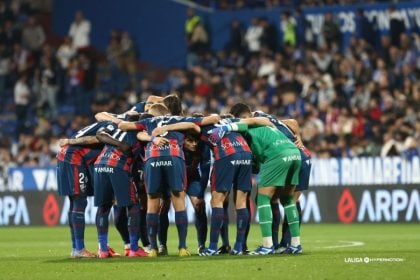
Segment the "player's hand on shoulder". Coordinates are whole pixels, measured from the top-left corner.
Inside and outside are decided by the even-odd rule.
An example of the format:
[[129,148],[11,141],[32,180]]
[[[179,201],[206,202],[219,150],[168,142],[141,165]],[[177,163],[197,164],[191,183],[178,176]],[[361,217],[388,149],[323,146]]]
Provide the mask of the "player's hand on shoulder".
[[156,137],[152,136],[152,139],[151,139],[153,143],[154,144],[159,147],[163,146],[169,143],[169,140],[167,138],[161,137]]
[[61,148],[62,147],[69,144],[69,139],[65,138],[61,138],[63,139],[59,139],[58,144]]

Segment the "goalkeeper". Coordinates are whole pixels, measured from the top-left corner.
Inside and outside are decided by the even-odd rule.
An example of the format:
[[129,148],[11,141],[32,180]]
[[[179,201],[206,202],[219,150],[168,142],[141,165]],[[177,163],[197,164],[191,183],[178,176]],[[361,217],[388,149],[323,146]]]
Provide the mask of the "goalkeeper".
[[273,254],[274,250],[272,238],[272,215],[270,201],[273,195],[277,193],[284,207],[291,233],[291,243],[284,253],[295,254],[303,253],[300,241],[299,217],[293,196],[295,188],[299,180],[299,172],[301,164],[301,157],[298,148],[283,134],[275,128],[264,126],[250,128],[246,123],[239,122],[224,125],[212,130],[209,138],[216,143],[222,138],[224,134],[233,131],[241,132],[247,141],[252,151],[255,164],[260,165],[257,202],[260,227],[262,232],[263,242],[262,246],[258,247],[253,253],[257,255]]

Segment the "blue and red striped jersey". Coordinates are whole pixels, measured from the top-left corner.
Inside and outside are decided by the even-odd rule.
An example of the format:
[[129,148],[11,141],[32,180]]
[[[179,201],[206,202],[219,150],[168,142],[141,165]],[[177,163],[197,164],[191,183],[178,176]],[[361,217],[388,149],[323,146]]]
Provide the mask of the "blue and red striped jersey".
[[[254,113],[254,117],[265,117],[269,119],[276,127],[276,128],[284,134],[287,138],[293,142],[297,140],[294,134],[288,126],[280,120],[278,120],[275,116],[265,113],[261,111],[255,111]],[[302,160],[304,160],[310,158],[311,154],[309,150],[305,147],[304,147],[299,151],[301,152]]]
[[127,144],[131,147],[130,153],[124,153],[117,147],[106,143],[101,152],[97,158],[94,164],[108,165],[106,166],[123,169],[125,171],[131,171],[131,167],[135,158],[139,156],[141,152],[142,146],[141,142],[137,138],[137,131],[129,131],[127,132],[120,130],[116,124],[106,126],[106,131],[113,138],[121,142],[125,142]]
[[[214,155],[214,159],[217,160],[231,155],[235,153],[242,152],[251,152],[251,151],[245,139],[240,133],[236,132],[232,132],[224,135],[220,142],[219,141],[215,147],[209,142],[208,137],[208,132],[217,127],[213,125],[201,127],[201,140],[205,141],[205,142],[212,150]],[[239,121],[239,119],[225,119],[221,121],[223,122]]]
[[[100,153],[103,147],[103,144],[99,143],[100,144],[81,146],[83,145],[67,145],[61,148],[57,155],[58,160],[66,162],[77,165],[84,164],[92,164]],[[72,139],[76,139],[85,136],[95,136],[98,130],[109,125],[113,122],[105,121],[100,121],[92,124],[81,129],[69,138]]]
[[[165,156],[172,156],[179,157],[183,159],[185,158],[183,150],[184,141],[185,137],[182,132],[174,131],[169,131],[166,135],[161,135],[169,140],[169,144],[159,147],[152,143],[154,142],[148,142],[145,151],[145,160],[148,160],[149,158],[153,158]],[[139,131],[146,131],[150,134],[157,127],[182,122],[192,122],[200,126],[203,118],[199,117],[192,117],[170,116],[160,116],[158,117],[146,119],[136,122],[136,126]]]

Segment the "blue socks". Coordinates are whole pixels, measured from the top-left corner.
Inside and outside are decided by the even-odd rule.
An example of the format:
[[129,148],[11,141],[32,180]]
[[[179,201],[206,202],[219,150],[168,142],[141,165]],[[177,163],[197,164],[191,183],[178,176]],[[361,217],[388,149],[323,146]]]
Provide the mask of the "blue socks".
[[148,213],[146,214],[147,232],[150,244],[152,249],[157,249],[157,235],[159,224],[159,214],[157,213]]
[[186,248],[186,240],[187,234],[188,220],[186,210],[182,211],[175,212],[175,221],[177,228],[178,232],[179,244],[179,249],[184,248]]
[[167,238],[169,225],[168,209],[165,208],[159,215],[160,219],[158,235],[159,241],[160,244],[166,246],[167,242]]
[[101,251],[108,251],[108,238],[109,218],[109,214],[111,207],[112,206],[106,206],[104,207],[98,207],[96,217],[96,225],[97,229],[99,246]]
[[74,240],[75,240],[75,246],[76,250],[81,250],[85,248],[84,242],[85,220],[85,211],[87,204],[87,198],[78,196],[73,198],[73,206],[71,214],[72,227]]
[[208,231],[207,224],[207,218],[205,205],[199,209],[195,209],[195,225],[197,232],[197,236],[198,246],[205,246],[207,235],[207,229]]
[[128,217],[128,221],[127,225],[129,234],[130,245],[130,249],[133,251],[137,251],[139,247],[138,246],[138,241],[139,229],[140,221],[139,204],[135,204],[127,207]]
[[224,212],[223,217],[223,222],[220,234],[221,234],[222,241],[222,245],[225,246],[229,246],[229,230],[228,232],[229,226],[229,220],[228,207],[228,203],[224,203],[223,208]]
[[72,245],[72,248],[73,250],[76,249],[76,244],[73,229],[72,217],[73,201],[71,197],[69,197],[70,203],[68,214],[68,222],[70,229]]
[[129,244],[130,242],[129,234],[127,226],[128,223],[127,218],[127,212],[126,207],[119,207],[114,205],[113,207],[114,217],[114,224],[122,239],[124,243],[125,244]]
[[210,235],[210,243],[209,248],[212,250],[218,250],[217,244],[218,244],[219,235],[221,231],[222,226],[224,222],[224,209],[222,208],[212,208],[211,224]]
[[236,210],[237,214],[237,232],[236,241],[234,246],[234,250],[239,252],[243,250],[243,246],[245,239],[246,231],[248,226],[249,218],[249,212],[247,208],[241,208],[243,209],[238,209]]
[[147,233],[146,213],[146,210],[141,208],[139,214],[140,212],[140,224],[139,235],[143,246],[147,246],[150,244]]

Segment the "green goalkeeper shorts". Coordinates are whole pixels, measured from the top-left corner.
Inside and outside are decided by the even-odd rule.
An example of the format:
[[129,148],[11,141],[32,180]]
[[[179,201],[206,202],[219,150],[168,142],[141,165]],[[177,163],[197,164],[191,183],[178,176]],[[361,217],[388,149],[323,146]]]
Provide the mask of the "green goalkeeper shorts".
[[286,153],[281,154],[283,155],[278,155],[269,159],[261,165],[259,176],[260,181],[257,187],[281,187],[293,185],[298,185],[299,181],[299,175],[301,163],[301,158],[298,150],[292,152]]

